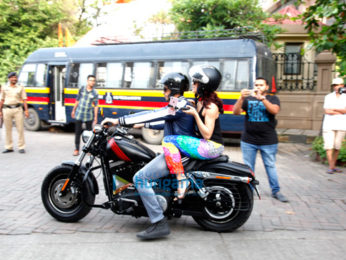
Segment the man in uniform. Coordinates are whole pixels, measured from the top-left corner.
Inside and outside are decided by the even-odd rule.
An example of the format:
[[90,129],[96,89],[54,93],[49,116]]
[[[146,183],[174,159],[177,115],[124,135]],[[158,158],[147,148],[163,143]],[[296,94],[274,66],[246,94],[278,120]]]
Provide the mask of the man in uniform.
[[24,121],[22,103],[23,103],[26,118],[29,116],[27,103],[26,102],[27,96],[25,90],[23,86],[17,85],[18,78],[16,72],[10,72],[8,75],[8,84],[2,88],[1,92],[0,109],[0,117],[3,117],[5,127],[6,135],[5,149],[3,153],[13,152],[12,127],[12,121],[15,120],[15,124],[17,129],[18,135],[18,145],[19,153],[25,153],[24,126]]

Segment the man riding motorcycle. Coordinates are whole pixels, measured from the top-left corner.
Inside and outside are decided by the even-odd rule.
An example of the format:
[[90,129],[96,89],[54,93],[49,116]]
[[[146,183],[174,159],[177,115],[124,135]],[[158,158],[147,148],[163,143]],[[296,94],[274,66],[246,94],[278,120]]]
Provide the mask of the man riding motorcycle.
[[[162,153],[150,162],[143,168],[135,174],[133,181],[139,193],[152,224],[144,231],[137,233],[137,237],[141,239],[154,239],[163,237],[170,234],[170,229],[161,207],[151,186],[151,181],[169,175],[169,170],[166,164],[164,154]],[[111,123],[115,125],[119,124],[124,126],[145,123],[145,127],[157,129],[164,129],[164,136],[173,135],[180,135],[195,136],[194,127],[195,122],[193,116],[187,114],[179,110],[175,111],[175,108],[168,104],[167,106],[162,108],[151,111],[146,111],[124,116],[117,119],[105,118],[101,124]],[[185,74],[173,72],[165,75],[160,82],[163,86],[164,96],[167,102],[172,97],[177,99],[176,107],[182,108],[187,105],[191,105],[187,99],[183,97],[184,92],[189,89],[189,80]]]

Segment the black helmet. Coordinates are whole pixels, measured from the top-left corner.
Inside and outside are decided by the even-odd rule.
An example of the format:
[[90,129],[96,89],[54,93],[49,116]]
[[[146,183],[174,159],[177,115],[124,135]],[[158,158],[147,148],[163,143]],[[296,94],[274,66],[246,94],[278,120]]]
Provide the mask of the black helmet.
[[183,95],[182,94],[189,89],[189,80],[187,76],[181,73],[176,72],[172,72],[164,75],[160,82],[162,84],[172,91],[171,92],[170,96],[172,96],[179,93],[179,94]]
[[209,65],[197,65],[199,66],[195,66],[190,69],[189,74],[193,81],[196,81],[200,83],[198,88],[197,93],[200,97],[205,91],[209,92],[212,92],[216,90],[219,86],[222,78],[222,76],[219,70],[213,66]]

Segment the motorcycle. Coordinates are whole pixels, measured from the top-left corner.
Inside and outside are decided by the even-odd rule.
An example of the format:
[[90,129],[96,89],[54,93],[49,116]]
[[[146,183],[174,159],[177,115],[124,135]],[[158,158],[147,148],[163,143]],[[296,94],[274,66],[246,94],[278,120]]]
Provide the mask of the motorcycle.
[[[115,213],[121,215],[130,215],[136,217],[147,216],[145,208],[132,180],[134,175],[157,155],[150,149],[136,140],[128,133],[126,128],[120,127],[107,127],[96,125],[92,131],[83,131],[82,138],[85,144],[80,155],[75,162],[71,161],[63,162],[48,173],[42,182],[41,193],[42,201],[49,214],[59,221],[66,222],[75,222],[83,218],[94,208],[110,209]],[[169,218],[189,215],[204,229],[218,232],[233,231],[243,225],[249,217],[253,208],[253,194],[255,190],[259,196],[256,186],[260,183],[255,179],[254,173],[246,165],[230,161],[227,156],[223,155],[214,159],[203,161],[183,157],[183,164],[187,178],[191,185],[183,200],[179,201],[174,200],[177,183],[175,176],[170,175],[152,182],[155,194],[165,215]],[[105,193],[108,200],[101,204],[95,204],[95,198],[99,193],[99,186],[95,175],[96,171],[101,171]]]

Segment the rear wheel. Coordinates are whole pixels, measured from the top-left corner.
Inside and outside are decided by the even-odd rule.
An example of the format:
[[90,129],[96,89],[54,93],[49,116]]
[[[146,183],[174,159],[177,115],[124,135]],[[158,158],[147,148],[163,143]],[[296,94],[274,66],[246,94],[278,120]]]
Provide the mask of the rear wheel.
[[203,211],[205,217],[193,217],[196,222],[205,229],[218,232],[234,231],[246,222],[251,214],[253,207],[253,194],[248,185],[241,183],[234,183],[225,185],[224,183],[210,183],[206,185],[209,194],[204,201]]
[[82,186],[80,181],[72,181],[71,184],[67,190],[66,194],[62,195],[61,190],[71,170],[71,167],[62,166],[58,166],[48,173],[43,182],[41,189],[41,195],[42,201],[48,213],[59,221],[68,222],[75,222],[83,218],[90,212],[91,208],[89,205],[93,205],[95,200],[95,194],[92,193],[91,188],[87,181]]

